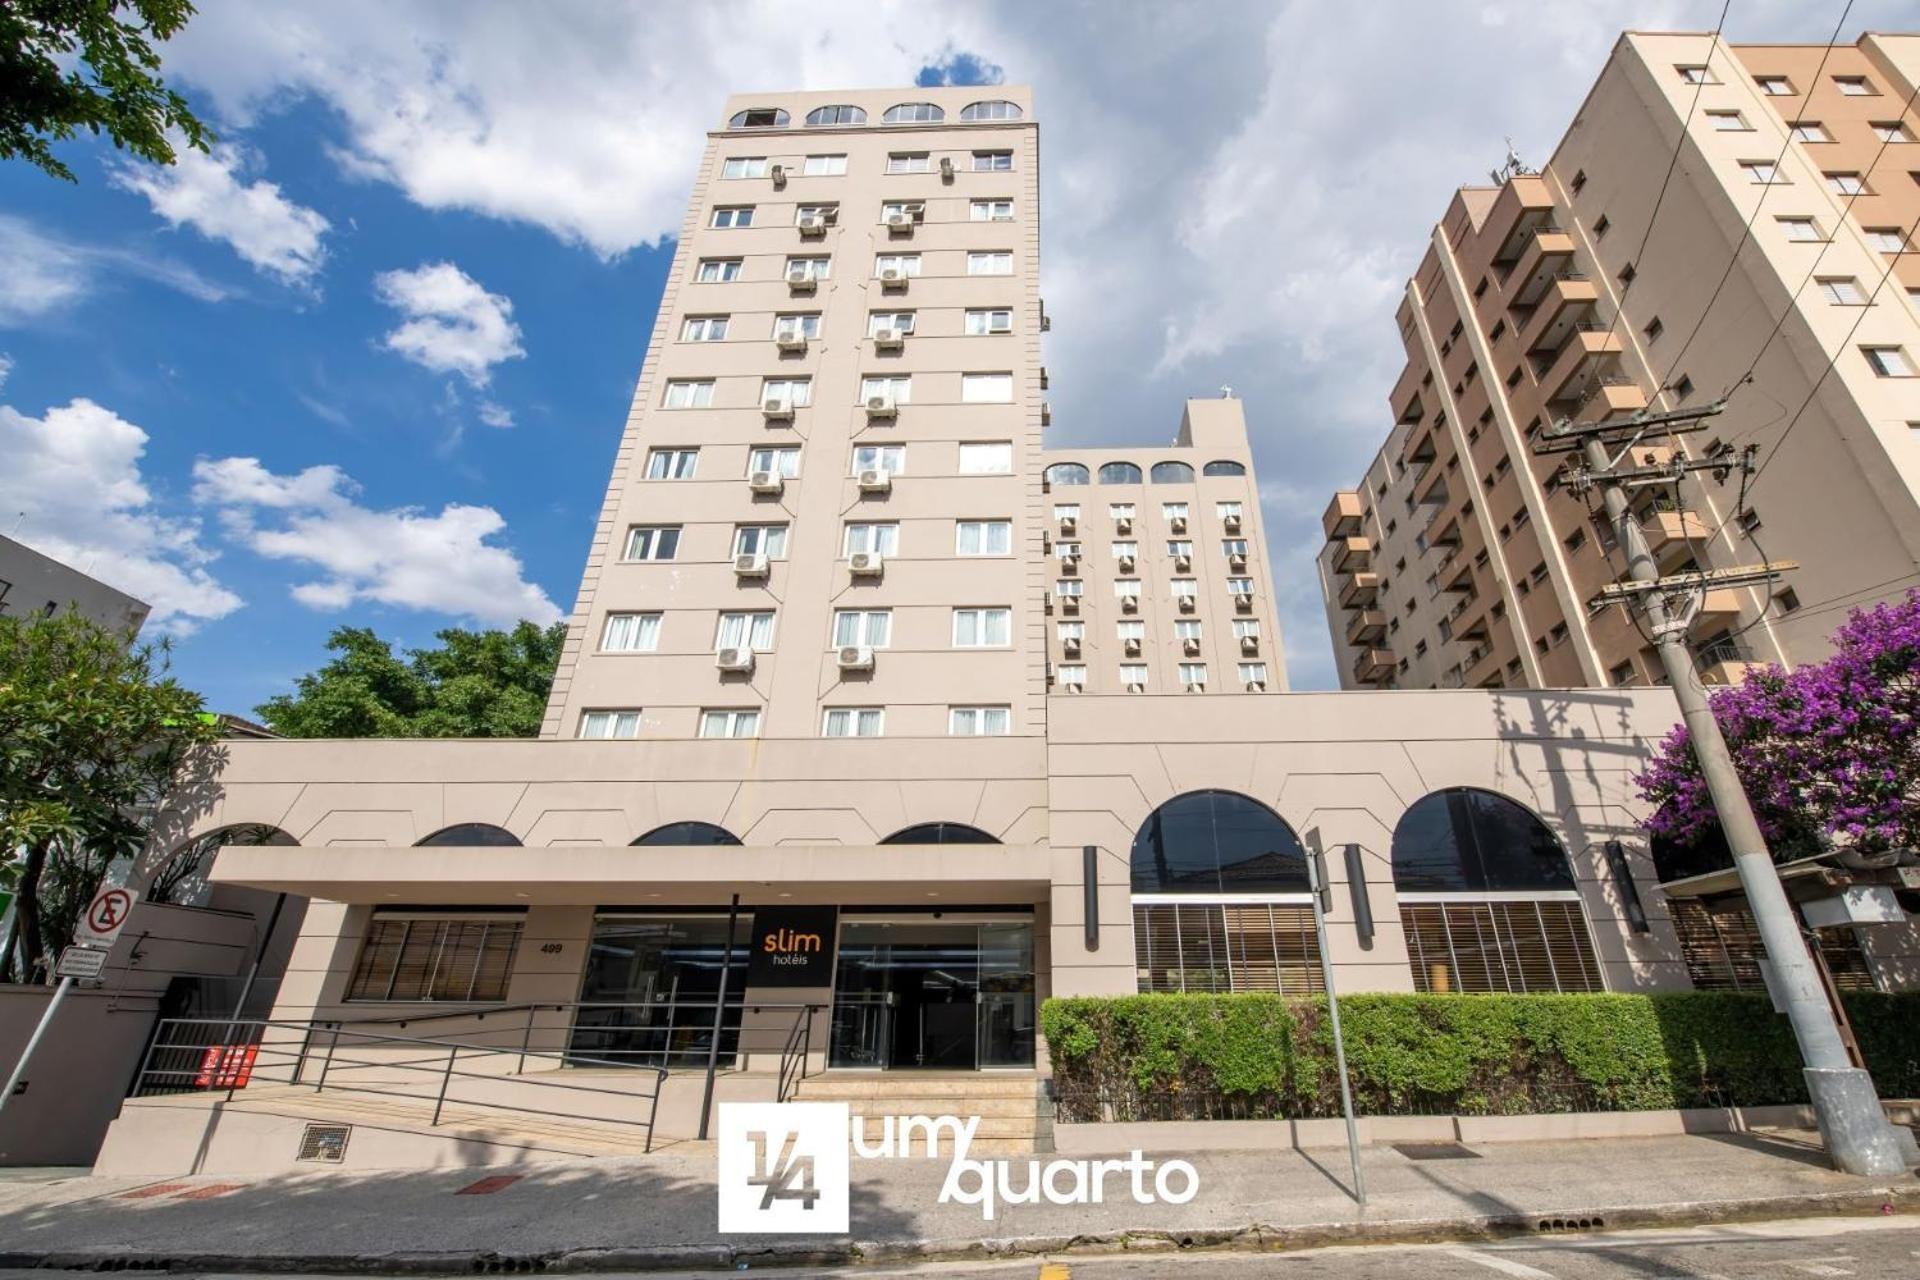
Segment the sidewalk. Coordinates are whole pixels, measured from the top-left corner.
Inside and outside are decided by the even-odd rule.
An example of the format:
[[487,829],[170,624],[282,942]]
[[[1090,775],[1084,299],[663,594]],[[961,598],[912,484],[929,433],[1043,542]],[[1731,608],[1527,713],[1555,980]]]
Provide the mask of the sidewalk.
[[1296,1247],[1342,1241],[1458,1238],[1537,1231],[1543,1221],[1569,1228],[1877,1211],[1883,1203],[1920,1209],[1920,1180],[1854,1178],[1828,1170],[1811,1133],[1486,1145],[1469,1158],[1417,1159],[1387,1146],[1363,1152],[1370,1205],[1361,1211],[1345,1192],[1345,1151],[1206,1153],[1188,1157],[1200,1175],[1200,1192],[1189,1205],[1135,1205],[1130,1198],[1088,1206],[1004,1205],[989,1224],[976,1206],[936,1203],[946,1161],[854,1161],[852,1238],[718,1236],[711,1151],[688,1148],[648,1157],[524,1169],[305,1175],[251,1180],[184,1177],[163,1182],[89,1177],[0,1182],[0,1267],[117,1262],[219,1270],[422,1271],[642,1269],[1092,1249],[1170,1249],[1189,1246]]

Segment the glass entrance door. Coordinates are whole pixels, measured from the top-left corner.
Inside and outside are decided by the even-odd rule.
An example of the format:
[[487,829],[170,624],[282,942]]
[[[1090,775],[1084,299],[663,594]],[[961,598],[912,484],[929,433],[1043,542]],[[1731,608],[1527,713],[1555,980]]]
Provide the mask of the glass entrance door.
[[845,1068],[966,1070],[986,1066],[1030,1066],[1033,1060],[1032,922],[928,920],[848,921],[841,924],[829,1064]]
[[[721,972],[727,958],[727,916],[687,915],[605,915],[597,917],[569,1048],[572,1054],[592,1061],[675,1068],[704,1067],[712,1040]],[[721,1019],[719,1061],[729,1065],[737,1054],[751,918],[743,912],[735,925],[725,1003]]]

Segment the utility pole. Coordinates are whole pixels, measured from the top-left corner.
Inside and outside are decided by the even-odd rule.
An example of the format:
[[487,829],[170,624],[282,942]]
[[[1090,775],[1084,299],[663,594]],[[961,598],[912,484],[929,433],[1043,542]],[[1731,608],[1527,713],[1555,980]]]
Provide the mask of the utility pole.
[[1793,564],[1784,562],[1663,577],[1628,503],[1627,488],[1674,482],[1689,471],[1728,471],[1737,464],[1724,457],[1674,461],[1653,467],[1624,466],[1645,435],[1695,432],[1726,406],[1723,399],[1701,408],[1664,413],[1641,413],[1620,422],[1575,424],[1562,420],[1535,445],[1538,454],[1580,453],[1584,465],[1574,469],[1570,484],[1576,493],[1599,487],[1607,515],[1627,560],[1627,580],[1603,590],[1594,603],[1640,606],[1679,707],[1774,976],[1773,994],[1788,1016],[1801,1054],[1808,1090],[1829,1157],[1841,1171],[1859,1175],[1895,1175],[1905,1172],[1905,1157],[1883,1110],[1868,1072],[1852,1064],[1807,946],[1725,742],[1696,675],[1686,636],[1705,588],[1774,581]]

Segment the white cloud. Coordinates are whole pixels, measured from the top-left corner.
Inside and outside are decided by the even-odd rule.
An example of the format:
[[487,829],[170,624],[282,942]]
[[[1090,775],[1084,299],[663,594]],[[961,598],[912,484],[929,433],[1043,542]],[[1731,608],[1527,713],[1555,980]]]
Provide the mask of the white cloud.
[[13,359],[4,353],[0,353],[0,388],[3,388],[13,368]]
[[125,274],[159,283],[202,301],[218,302],[229,296],[227,291],[178,263],[120,248],[80,245],[44,233],[22,219],[0,214],[0,326],[19,327],[55,314],[95,292],[107,276]]
[[199,523],[162,514],[139,467],[149,438],[144,430],[84,397],[34,418],[4,404],[0,410],[0,514],[22,542],[151,604],[153,625],[179,634],[241,608],[242,599],[215,580],[208,568],[216,554],[201,543]]
[[326,256],[322,240],[331,225],[320,213],[286,199],[278,186],[263,179],[242,183],[243,172],[258,166],[258,156],[233,144],[220,144],[208,155],[181,144],[176,149],[177,160],[172,166],[126,163],[113,166],[109,173],[113,184],[146,197],[154,212],[173,226],[189,225],[210,239],[225,241],[251,266],[289,285],[307,285],[320,270]]
[[422,266],[411,271],[393,270],[376,276],[375,289],[382,301],[400,311],[404,322],[385,336],[384,345],[407,359],[433,371],[460,374],[474,388],[488,385],[493,365],[525,355],[519,327],[513,321],[511,300],[489,292],[450,261]]
[[511,428],[514,424],[514,419],[510,410],[497,402],[483,399],[477,407],[476,412],[482,423],[487,426],[498,429]]
[[415,508],[373,509],[356,503],[357,485],[335,466],[315,466],[290,475],[274,474],[253,457],[199,461],[194,468],[196,500],[218,509],[230,537],[260,555],[313,567],[323,576],[293,586],[292,597],[312,609],[333,611],[363,601],[469,617],[489,624],[510,625],[524,617],[546,625],[563,616],[541,588],[525,580],[520,560],[508,549],[488,542],[506,527],[503,518],[490,507],[448,504],[435,516]]

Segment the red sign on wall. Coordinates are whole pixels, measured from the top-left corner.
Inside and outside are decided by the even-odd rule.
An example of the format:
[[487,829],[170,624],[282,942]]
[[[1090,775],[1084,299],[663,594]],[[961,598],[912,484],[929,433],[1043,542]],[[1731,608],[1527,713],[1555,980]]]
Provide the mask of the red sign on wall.
[[216,1045],[207,1047],[194,1083],[199,1088],[245,1088],[249,1082],[259,1046],[255,1044],[242,1045]]

